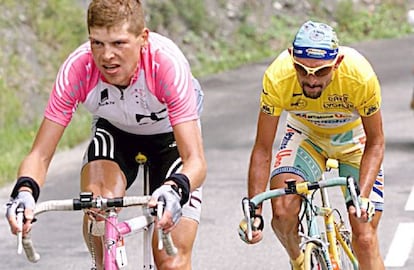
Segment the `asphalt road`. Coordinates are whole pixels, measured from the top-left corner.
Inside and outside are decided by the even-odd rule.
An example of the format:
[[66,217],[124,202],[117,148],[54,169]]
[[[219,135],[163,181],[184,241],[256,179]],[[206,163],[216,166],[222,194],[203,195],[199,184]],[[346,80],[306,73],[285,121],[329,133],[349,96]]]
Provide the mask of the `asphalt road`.
[[[203,119],[203,130],[209,169],[204,191],[202,218],[197,241],[194,248],[193,265],[195,270],[250,269],[289,269],[286,255],[270,228],[270,206],[265,204],[265,239],[257,245],[249,246],[239,240],[236,231],[237,226],[242,216],[240,201],[246,195],[246,179],[249,156],[254,139],[262,74],[271,60],[261,63],[245,66],[239,69],[205,78],[200,80],[206,95]],[[414,55],[414,35],[402,39],[368,42],[354,46],[370,60],[377,72],[382,85],[384,126],[387,143],[385,161],[386,189],[385,198],[386,202],[383,218],[379,228],[381,251],[387,263],[387,269],[404,270],[414,269],[414,253],[413,249],[414,237],[414,205],[411,193],[414,184],[410,176],[414,157],[414,115],[409,106],[414,84],[412,71]],[[4,218],[0,220],[0,255],[3,259],[0,269],[69,269],[88,269],[89,263],[88,255],[80,234],[81,220],[81,213],[48,213],[41,217],[33,229],[34,239],[43,259],[37,264],[28,263],[23,256],[16,256],[15,238],[11,236]],[[80,163],[85,145],[81,145],[73,150],[57,154],[52,164],[48,180],[42,192],[40,200],[77,197],[79,186],[79,173]],[[127,238],[129,261],[134,263],[141,258],[133,255],[138,247],[134,238]],[[7,187],[0,190],[0,201],[6,202],[11,188]],[[138,192],[139,187],[135,186],[129,193]],[[131,265],[125,269],[140,269]]]

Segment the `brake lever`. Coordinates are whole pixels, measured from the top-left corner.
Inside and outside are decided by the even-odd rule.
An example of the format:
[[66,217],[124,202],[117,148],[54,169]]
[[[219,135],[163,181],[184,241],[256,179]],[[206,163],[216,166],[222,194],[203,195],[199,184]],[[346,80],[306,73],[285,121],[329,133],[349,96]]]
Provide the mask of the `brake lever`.
[[245,197],[242,201],[242,206],[243,210],[247,225],[247,230],[246,232],[248,240],[251,241],[252,239],[252,228],[250,210],[250,203],[249,199]]
[[22,254],[23,248],[23,230],[24,212],[24,205],[21,203],[20,202],[16,210],[16,218],[18,229],[19,230],[17,233],[17,254]]
[[355,181],[353,177],[347,177],[348,187],[352,201],[356,210],[356,214],[357,218],[360,218],[361,216],[361,208],[359,202],[359,193],[356,187]]

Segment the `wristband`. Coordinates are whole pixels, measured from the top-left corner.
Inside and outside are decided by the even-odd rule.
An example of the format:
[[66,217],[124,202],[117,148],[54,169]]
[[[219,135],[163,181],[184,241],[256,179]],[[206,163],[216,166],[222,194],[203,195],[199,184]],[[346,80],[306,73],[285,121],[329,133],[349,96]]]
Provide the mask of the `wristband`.
[[188,178],[186,175],[179,173],[175,173],[171,175],[164,181],[172,181],[176,184],[178,188],[177,192],[181,197],[180,203],[182,207],[189,199],[190,189],[190,183]]
[[32,194],[36,203],[38,199],[40,192],[40,188],[38,184],[34,179],[30,177],[22,176],[23,177],[19,177],[15,185],[11,194],[12,199],[16,198],[19,192],[19,189],[22,187],[28,187],[32,190]]

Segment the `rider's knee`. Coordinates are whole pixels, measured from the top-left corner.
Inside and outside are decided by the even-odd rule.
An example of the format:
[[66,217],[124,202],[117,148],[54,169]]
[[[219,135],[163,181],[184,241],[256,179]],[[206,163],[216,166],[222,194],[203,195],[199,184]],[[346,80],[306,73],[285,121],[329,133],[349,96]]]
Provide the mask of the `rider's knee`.
[[182,256],[176,255],[178,256],[170,257],[169,257],[163,260],[157,264],[157,269],[162,270],[176,270],[187,269],[191,269],[191,263],[189,258],[186,258],[186,256]]
[[291,229],[293,228],[297,228],[298,218],[294,216],[288,214],[285,214],[281,215],[273,215],[271,222],[272,229],[279,232],[280,233],[285,234],[293,230]]
[[292,205],[291,203],[287,203],[284,201],[280,200],[278,201],[273,203],[273,208],[272,206],[273,212],[273,217],[272,215],[273,220],[276,224],[281,223],[288,223],[297,222],[299,209],[299,206]]
[[364,250],[366,251],[373,250],[377,242],[376,240],[376,236],[375,234],[370,232],[366,232],[366,233],[357,234],[353,234],[353,244],[357,246],[359,250]]

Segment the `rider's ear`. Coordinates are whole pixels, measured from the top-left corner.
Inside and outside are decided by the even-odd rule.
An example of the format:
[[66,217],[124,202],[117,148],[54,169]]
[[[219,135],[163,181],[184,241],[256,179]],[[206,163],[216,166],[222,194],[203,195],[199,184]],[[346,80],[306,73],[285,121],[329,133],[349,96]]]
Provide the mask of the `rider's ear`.
[[334,67],[336,70],[338,68],[340,64],[343,60],[345,56],[343,55],[339,55]]
[[143,47],[147,46],[148,42],[149,33],[149,29],[145,27],[142,31],[141,35],[139,36],[142,40],[142,45]]

